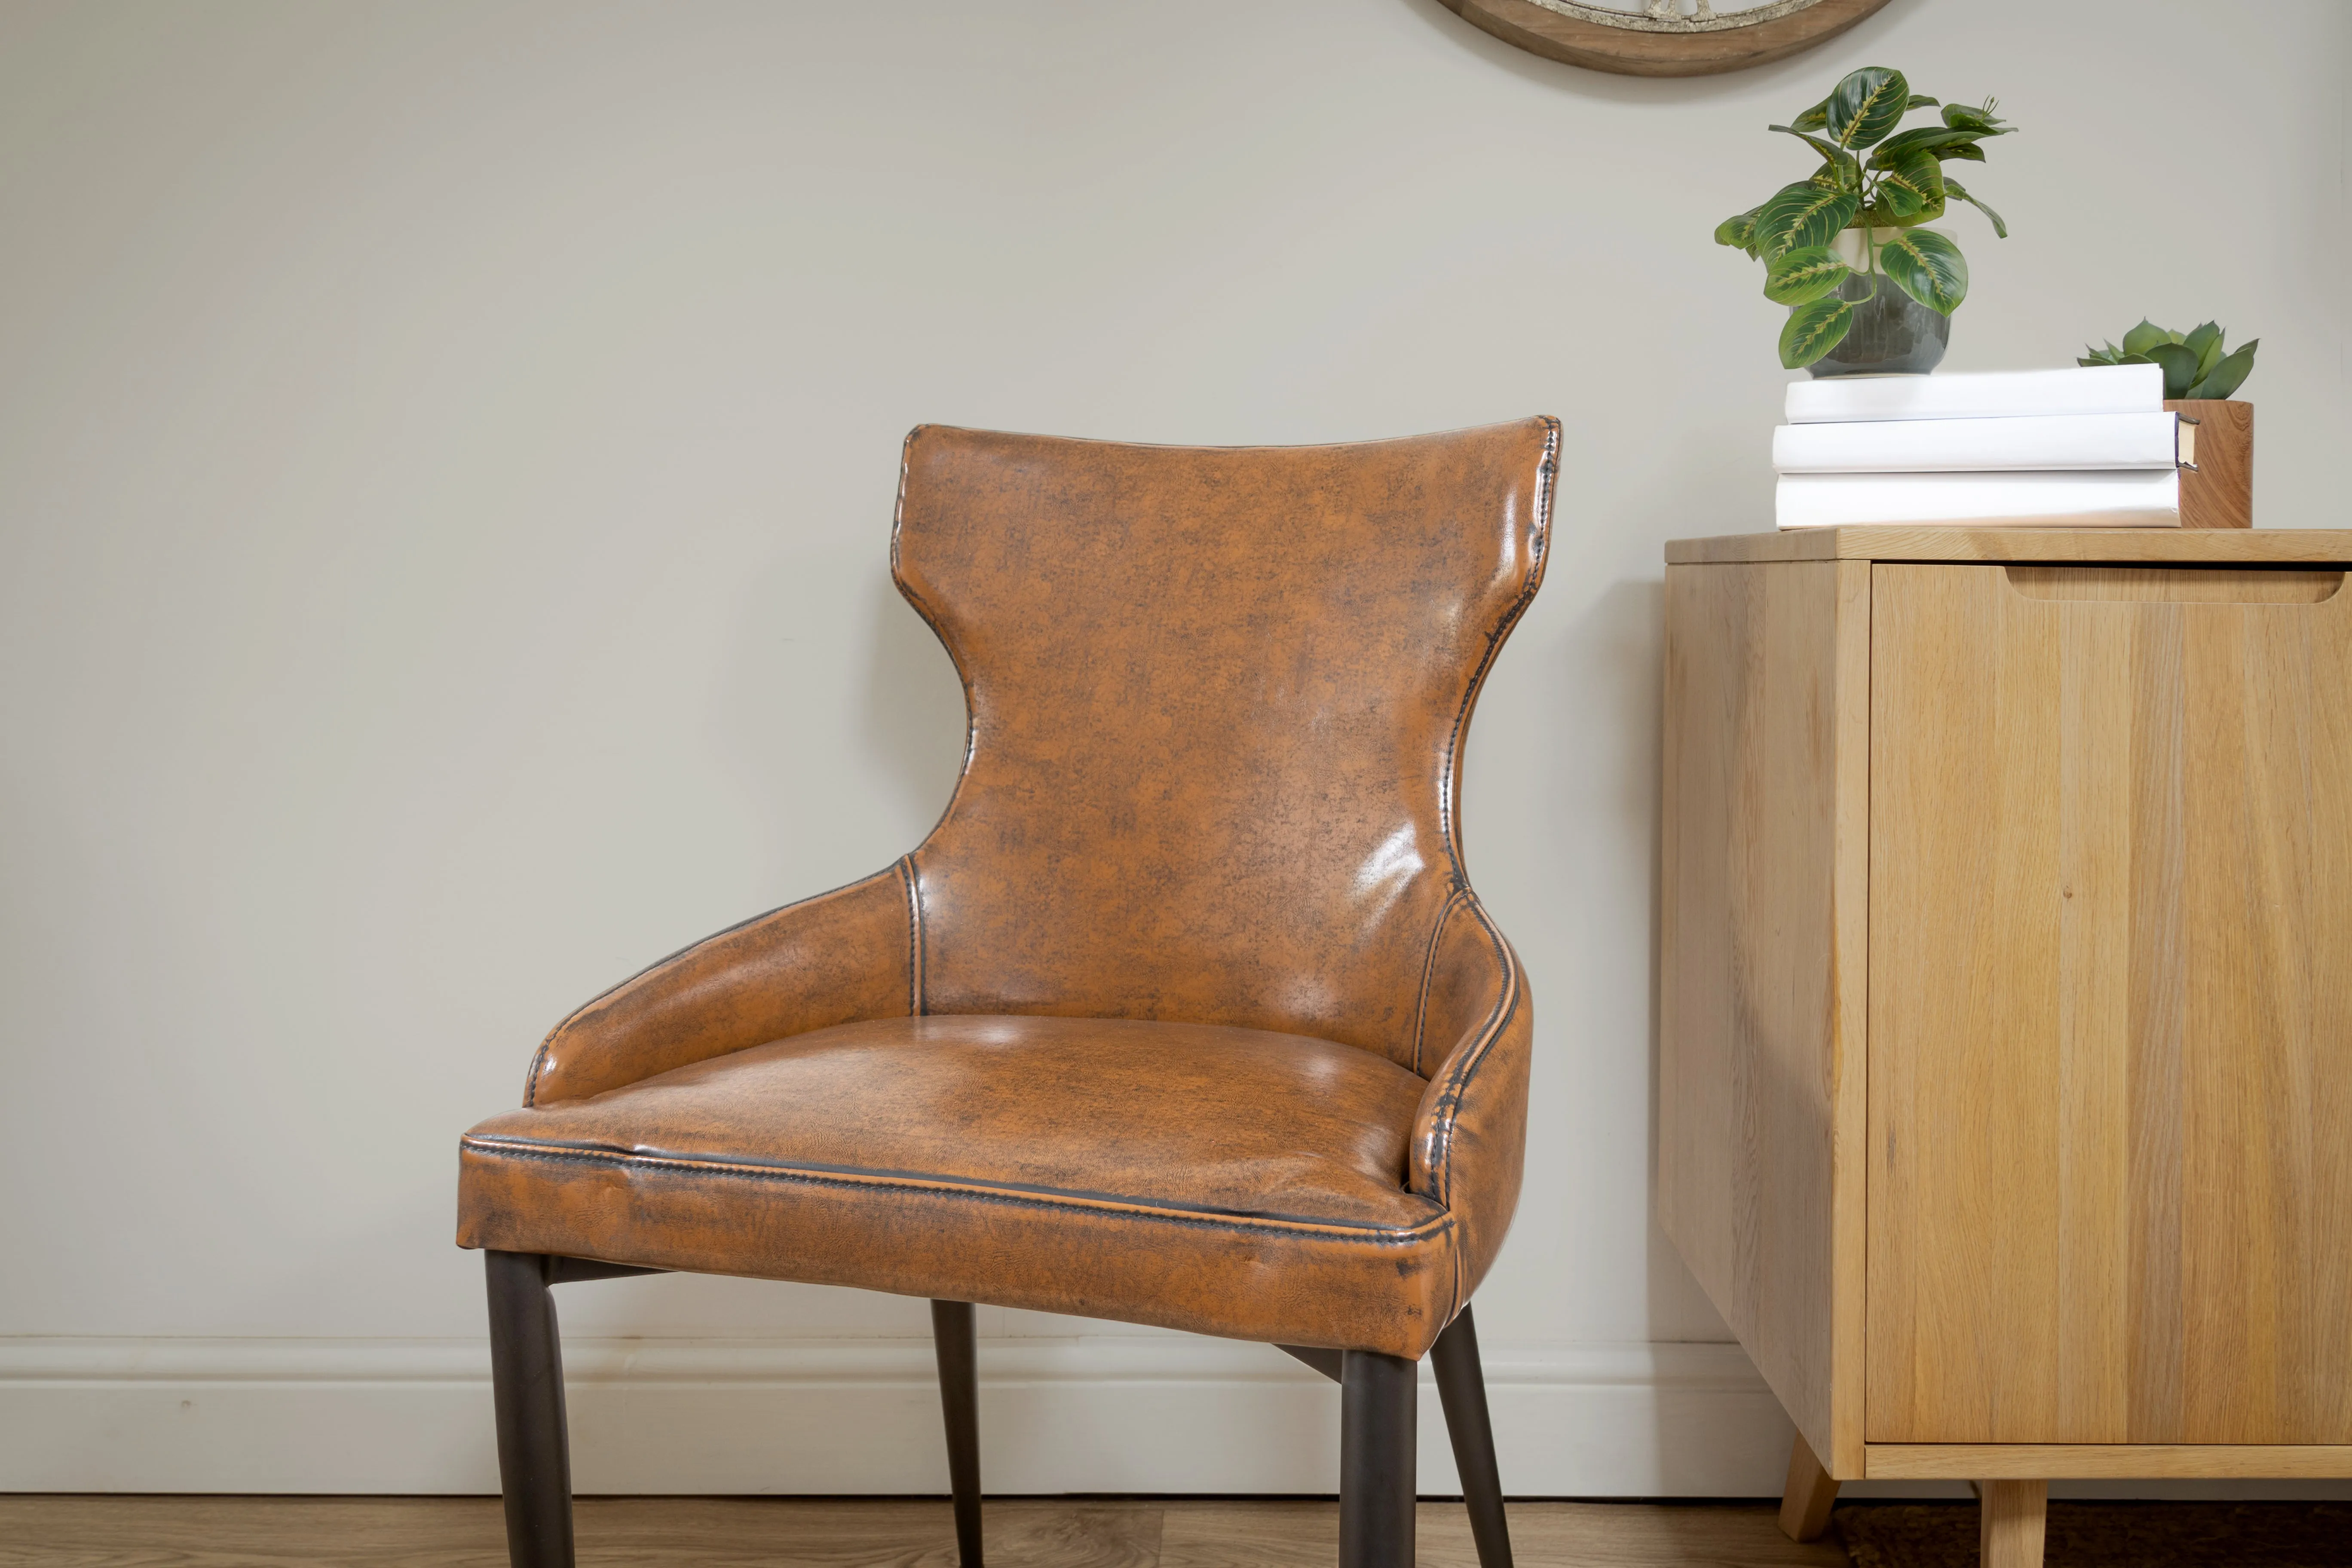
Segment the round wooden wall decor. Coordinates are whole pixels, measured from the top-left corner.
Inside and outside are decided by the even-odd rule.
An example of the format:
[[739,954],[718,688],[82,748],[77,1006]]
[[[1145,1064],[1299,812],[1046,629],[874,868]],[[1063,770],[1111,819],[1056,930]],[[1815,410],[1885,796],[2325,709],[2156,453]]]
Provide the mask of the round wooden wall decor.
[[1524,49],[1574,65],[1622,74],[1677,76],[1720,73],[1778,60],[1827,40],[1883,6],[1887,0],[1442,0],[1452,9],[1477,26]]

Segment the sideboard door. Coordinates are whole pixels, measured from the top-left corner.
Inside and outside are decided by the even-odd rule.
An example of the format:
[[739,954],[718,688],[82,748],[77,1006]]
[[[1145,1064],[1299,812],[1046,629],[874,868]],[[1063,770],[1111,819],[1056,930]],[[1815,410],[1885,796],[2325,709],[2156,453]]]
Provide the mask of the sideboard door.
[[2338,572],[1879,563],[1873,570],[1866,1436],[1889,1443],[2352,1443],[2352,593]]

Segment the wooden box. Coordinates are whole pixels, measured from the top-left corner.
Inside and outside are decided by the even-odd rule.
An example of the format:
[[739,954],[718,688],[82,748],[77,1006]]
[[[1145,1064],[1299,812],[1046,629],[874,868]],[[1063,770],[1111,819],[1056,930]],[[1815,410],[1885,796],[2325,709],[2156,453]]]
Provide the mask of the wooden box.
[[1841,1479],[1951,1477],[1985,1482],[1989,1562],[2035,1563],[2049,1477],[2352,1477],[2352,531],[1864,528],[1681,542],[1667,549],[1658,1205],[1664,1227],[1799,1427],[1784,1524],[1818,1531]]
[[2196,467],[2180,471],[2180,526],[2201,529],[2252,527],[2253,405],[2242,400],[2167,400],[2163,407],[2198,424],[2195,440]]

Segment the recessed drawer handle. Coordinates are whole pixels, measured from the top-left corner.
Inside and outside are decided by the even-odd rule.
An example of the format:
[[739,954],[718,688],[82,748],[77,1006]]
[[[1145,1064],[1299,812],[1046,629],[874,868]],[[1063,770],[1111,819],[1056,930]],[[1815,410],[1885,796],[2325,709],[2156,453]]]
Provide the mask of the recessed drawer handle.
[[2005,568],[2011,589],[2027,597],[2052,601],[2304,605],[2332,599],[2343,586],[2343,569],[2213,569],[2009,564]]

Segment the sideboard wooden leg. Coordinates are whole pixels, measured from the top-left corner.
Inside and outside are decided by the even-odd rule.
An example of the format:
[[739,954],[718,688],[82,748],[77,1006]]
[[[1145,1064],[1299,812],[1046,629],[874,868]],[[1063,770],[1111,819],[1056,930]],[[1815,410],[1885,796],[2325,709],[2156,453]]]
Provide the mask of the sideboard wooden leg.
[[1816,1457],[1802,1435],[1794,1436],[1787,1480],[1780,1517],[1780,1529],[1793,1541],[1808,1542],[1817,1539],[1826,1531],[1839,1486]]
[[2047,1480],[1995,1480],[1980,1483],[1980,1568],[2042,1568],[2048,1489]]

